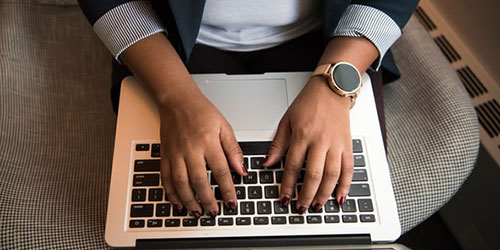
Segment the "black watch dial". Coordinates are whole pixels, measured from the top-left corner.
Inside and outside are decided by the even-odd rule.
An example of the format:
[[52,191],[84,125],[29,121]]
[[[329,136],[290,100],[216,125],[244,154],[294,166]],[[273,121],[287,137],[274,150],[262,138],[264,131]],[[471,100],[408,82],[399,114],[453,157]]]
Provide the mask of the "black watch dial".
[[333,79],[338,88],[346,92],[352,92],[358,88],[360,84],[360,77],[358,71],[351,65],[342,63],[335,66],[332,73]]

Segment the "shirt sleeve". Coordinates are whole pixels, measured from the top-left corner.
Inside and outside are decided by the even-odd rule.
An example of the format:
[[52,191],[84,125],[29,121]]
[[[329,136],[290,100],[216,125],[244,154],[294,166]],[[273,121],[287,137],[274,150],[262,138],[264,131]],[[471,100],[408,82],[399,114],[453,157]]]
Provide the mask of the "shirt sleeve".
[[[166,31],[151,5],[148,1],[130,1],[128,2],[122,3],[106,11],[97,18],[88,17],[91,22],[94,31],[113,55],[117,61],[122,52],[132,45],[145,38],[154,34]],[[84,14],[86,10],[82,7]]]
[[334,32],[334,36],[363,37],[372,42],[379,52],[379,56],[372,66],[373,69],[378,70],[385,54],[392,45],[401,35],[401,30],[397,23],[388,15],[376,8],[370,6],[357,4],[350,4],[347,8],[340,20]]

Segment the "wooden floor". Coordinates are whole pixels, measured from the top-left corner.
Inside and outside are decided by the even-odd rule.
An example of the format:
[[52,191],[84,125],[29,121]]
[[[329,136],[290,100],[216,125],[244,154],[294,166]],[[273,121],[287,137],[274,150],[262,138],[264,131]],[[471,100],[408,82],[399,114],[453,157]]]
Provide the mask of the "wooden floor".
[[406,246],[414,250],[455,250],[460,250],[462,249],[454,237],[448,229],[443,221],[440,216],[436,213],[421,224],[409,232],[401,236],[397,242]]

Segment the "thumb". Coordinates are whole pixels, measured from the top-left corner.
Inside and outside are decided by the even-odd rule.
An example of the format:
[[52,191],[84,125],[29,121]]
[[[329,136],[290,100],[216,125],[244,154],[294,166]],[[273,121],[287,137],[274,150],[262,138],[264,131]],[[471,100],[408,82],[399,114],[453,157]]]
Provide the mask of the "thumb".
[[268,167],[273,165],[277,163],[285,152],[289,146],[290,130],[289,124],[288,120],[282,119],[280,123],[276,134],[269,148],[268,153],[262,164],[263,166]]
[[240,175],[247,176],[247,167],[243,160],[243,154],[241,149],[234,135],[234,133],[229,123],[225,119],[221,126],[220,135],[220,139],[223,150],[231,168],[235,171]]

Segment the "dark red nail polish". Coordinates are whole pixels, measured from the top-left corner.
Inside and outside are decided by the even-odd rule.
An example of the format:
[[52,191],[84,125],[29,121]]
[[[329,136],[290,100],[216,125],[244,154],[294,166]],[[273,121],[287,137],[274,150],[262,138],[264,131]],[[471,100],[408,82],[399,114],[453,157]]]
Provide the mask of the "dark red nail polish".
[[346,197],[344,196],[342,196],[339,201],[340,202],[338,202],[341,207],[343,206],[346,200]]
[[313,209],[315,212],[319,212],[321,210],[322,206],[322,204],[320,203],[316,203],[313,205]]
[[215,210],[213,210],[207,213],[210,217],[215,218],[216,217],[216,213]]
[[243,161],[241,164],[242,169],[245,174],[248,174],[247,167],[245,163]]
[[201,215],[199,211],[195,210],[191,212],[191,215],[197,218],[200,218]]
[[286,195],[281,198],[281,202],[280,202],[282,207],[287,207],[289,205],[290,201],[290,197],[287,195]]
[[299,214],[302,214],[306,211],[307,207],[303,205],[301,205],[297,210]]
[[227,206],[232,210],[236,210],[236,203],[232,200],[231,200],[227,202]]

